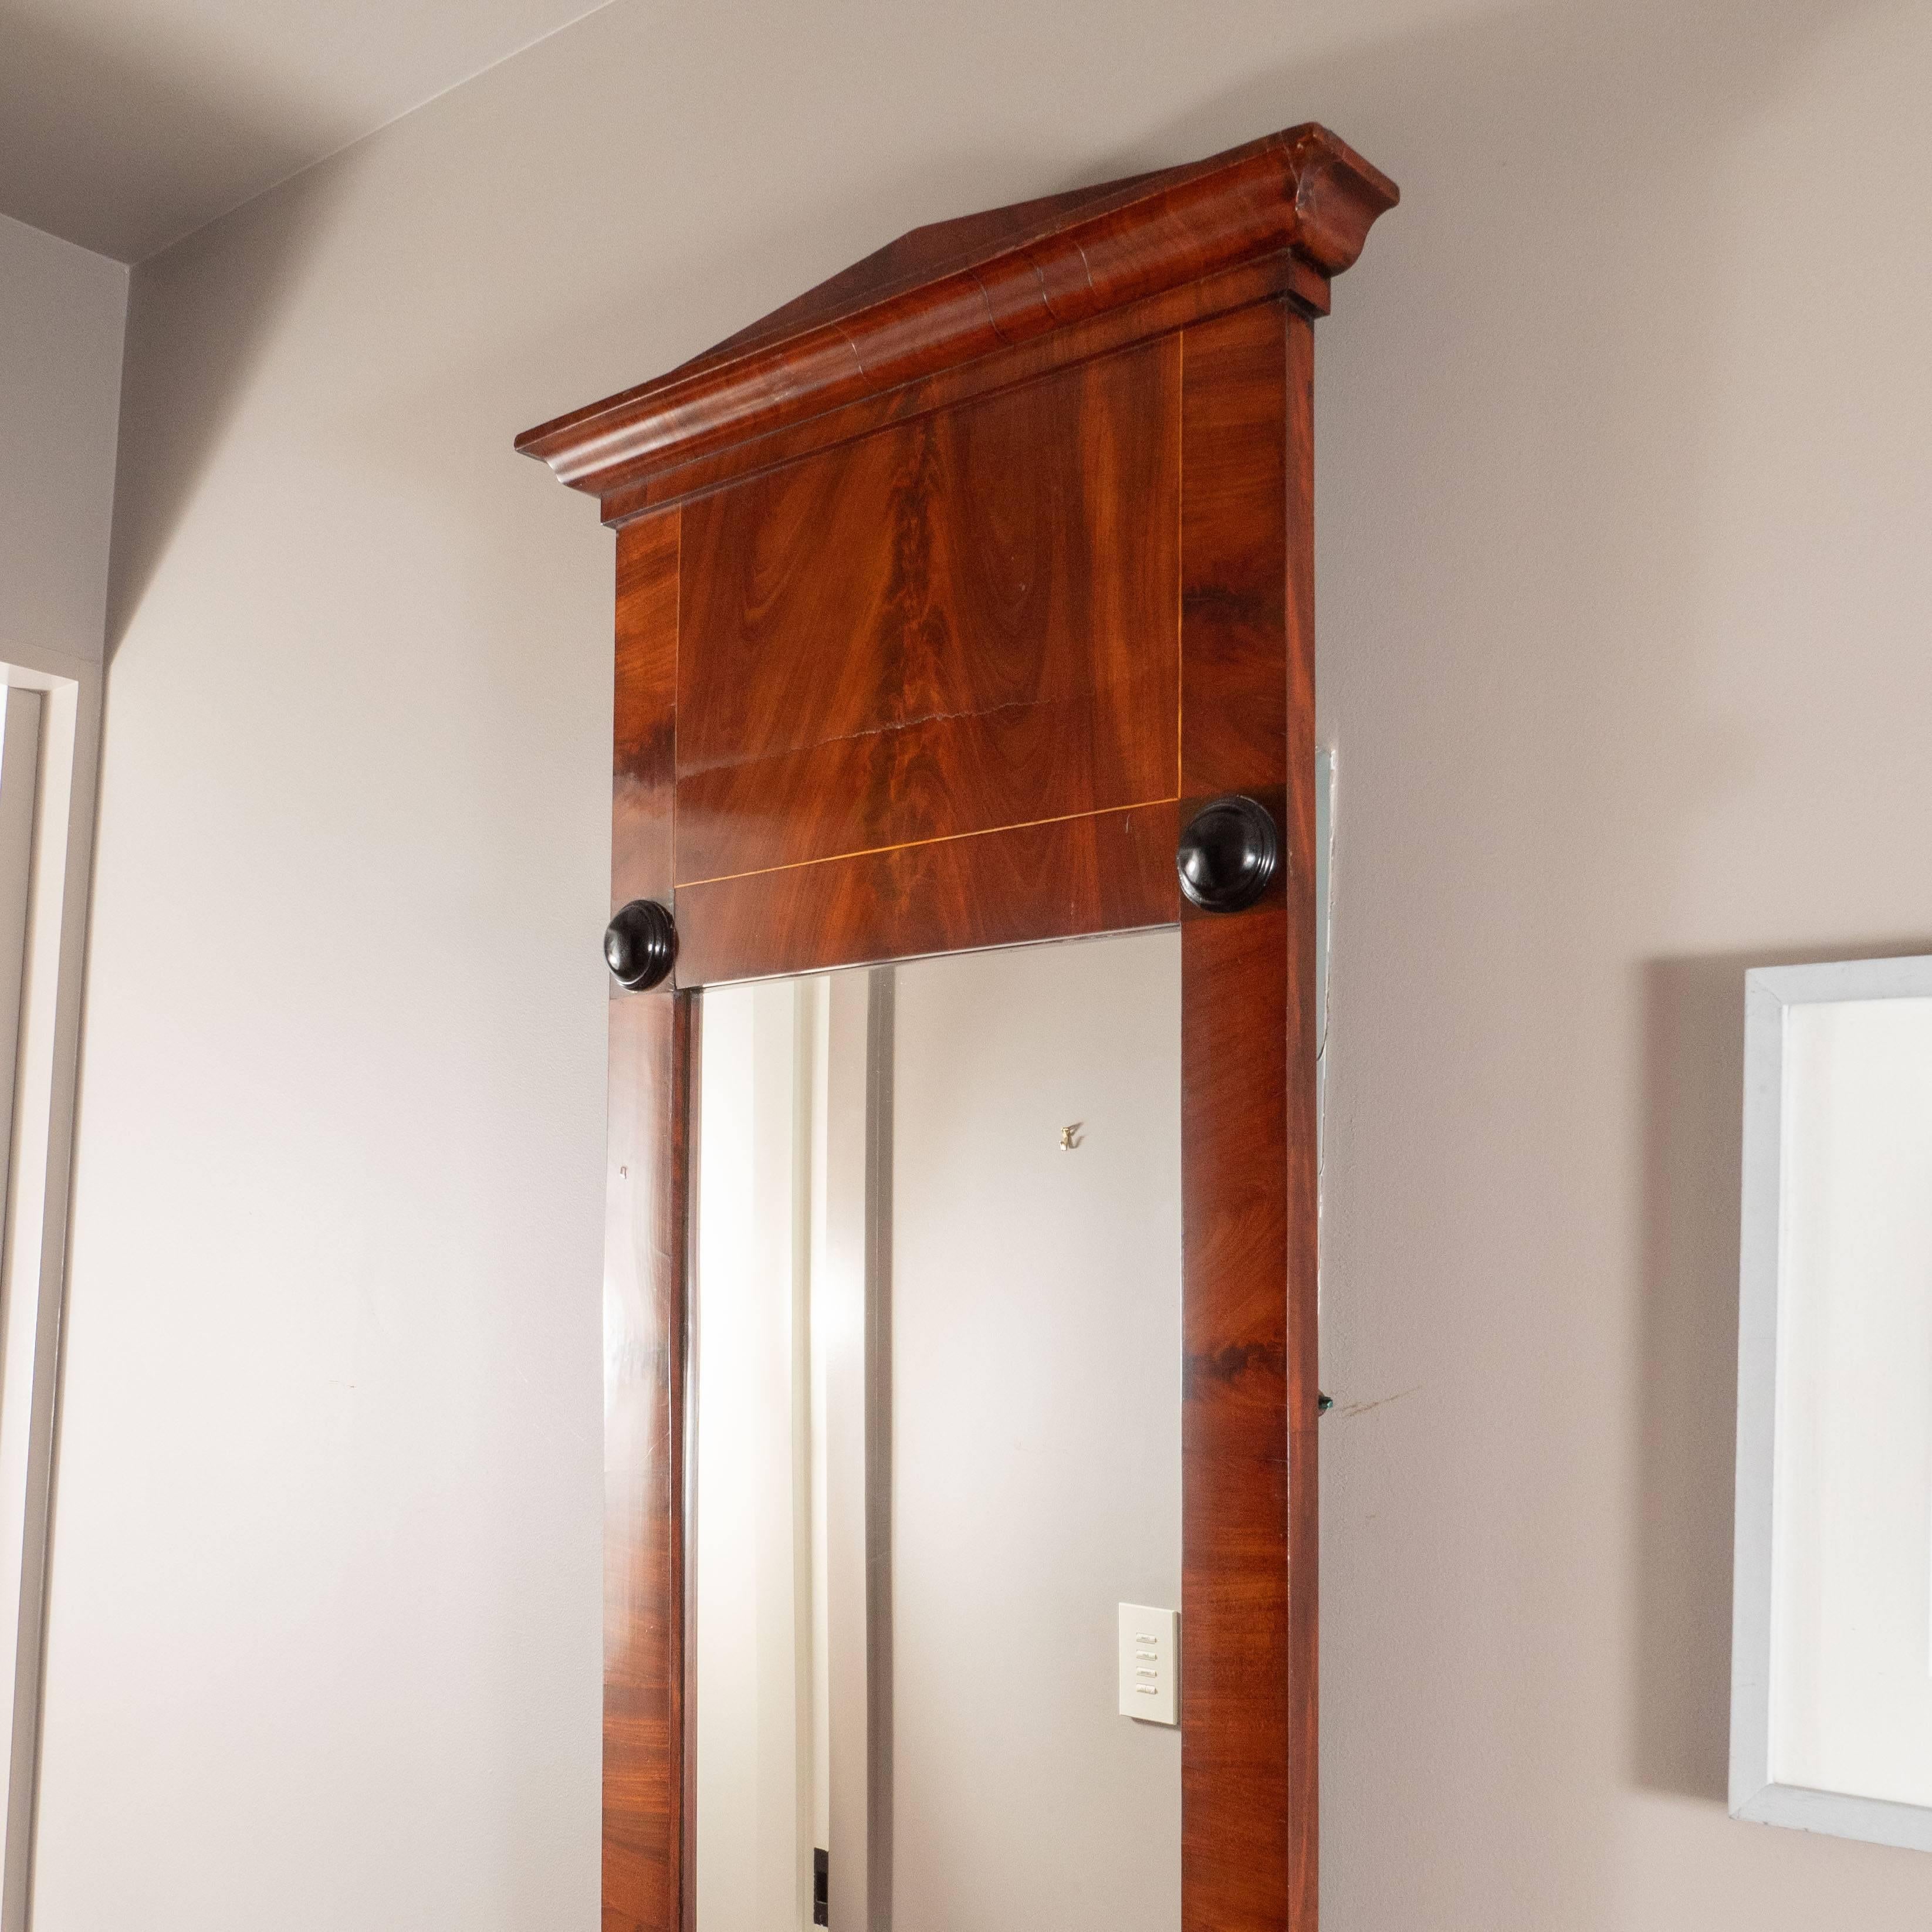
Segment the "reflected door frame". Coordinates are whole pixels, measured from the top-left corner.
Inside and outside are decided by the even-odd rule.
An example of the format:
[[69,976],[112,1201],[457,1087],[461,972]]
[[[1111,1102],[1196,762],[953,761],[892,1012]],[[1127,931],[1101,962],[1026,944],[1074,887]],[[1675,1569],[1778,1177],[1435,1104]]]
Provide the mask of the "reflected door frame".
[[[597,494],[618,537],[612,909],[652,899],[675,914],[676,966],[664,985],[611,994],[607,1252],[604,1923],[606,1932],[682,1932],[694,1920],[685,1535],[692,1090],[700,990],[734,982],[1178,923],[1182,950],[1182,1922],[1184,1932],[1313,1932],[1317,1910],[1316,755],[1313,705],[1312,324],[1394,189],[1324,130],[1302,128],[1187,167],[919,232],[684,370],[520,438],[568,482]],[[1286,861],[1257,902],[1232,914],[1199,911],[1179,891],[1176,844],[1200,806],[1232,793],[1260,800],[1275,819]]]
[[[734,990],[735,1007],[699,994],[692,1132],[695,1146],[692,1263],[686,1315],[686,1790],[694,1840],[686,1886],[757,1887],[738,1898],[733,1923],[776,1923],[774,1896],[790,1888],[806,1925],[828,1884],[843,1924],[882,1924],[869,1901],[890,1897],[892,1814],[892,1310],[894,969],[884,968],[763,982]],[[771,1767],[798,1778],[792,1841],[758,1844],[738,1814],[699,1837],[700,1790],[732,1810]],[[776,1509],[751,1472],[757,1466],[790,1469],[790,1510]],[[788,1628],[794,1650],[790,1682],[770,1682],[774,1627]],[[736,1695],[698,1696],[706,1655],[718,1670],[728,1653]],[[764,1727],[775,1711],[790,1717],[790,1744],[772,1747]],[[726,1451],[708,1472],[700,1444],[708,1439]],[[757,1579],[790,1576],[762,1604]]]

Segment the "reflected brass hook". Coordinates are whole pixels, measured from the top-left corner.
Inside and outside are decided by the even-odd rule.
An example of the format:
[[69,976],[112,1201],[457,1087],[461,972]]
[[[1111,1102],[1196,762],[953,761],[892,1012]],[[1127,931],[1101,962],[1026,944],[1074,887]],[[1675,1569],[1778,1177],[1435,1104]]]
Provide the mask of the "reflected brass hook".
[[1083,1144],[1084,1138],[1080,1131],[1084,1123],[1076,1122],[1062,1129],[1059,1139],[1059,1146],[1062,1150],[1074,1150]]

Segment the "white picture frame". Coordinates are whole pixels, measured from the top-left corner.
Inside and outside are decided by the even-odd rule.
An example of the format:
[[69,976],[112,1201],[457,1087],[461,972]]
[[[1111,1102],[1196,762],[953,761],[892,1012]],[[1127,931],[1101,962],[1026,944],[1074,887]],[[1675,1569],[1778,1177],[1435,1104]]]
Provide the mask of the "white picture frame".
[[[1932,1804],[1877,1794],[1886,1776],[1794,1776],[1834,1758],[1813,1741],[1835,1678],[1801,1654],[1851,1628],[1840,1606],[1812,1617],[1815,1601],[1842,1606],[1850,1591],[1866,1587],[1858,1563],[1814,1564],[1821,1574],[1796,1576],[1793,1568],[1841,1545],[1842,1484],[1849,1457],[1834,1472],[1832,1447],[1849,1427],[1820,1409],[1845,1406],[1856,1380],[1818,1366],[1819,1309],[1837,1331],[1874,1324],[1844,1318],[1863,1296],[1899,1306],[1932,1301],[1900,1274],[1896,1287],[1870,1282],[1888,1266],[1862,1262],[1860,1242],[1838,1238],[1848,1223],[1862,1229],[1828,1174],[1834,1162],[1807,1150],[1839,1129],[1816,1118],[1860,1102],[1859,1055],[1884,1078],[1883,1056],[1855,1046],[1865,1004],[1921,1000],[1932,1019],[1932,957],[1906,957],[1754,969],[1746,975],[1730,1811],[1734,1817],[1910,1849],[1932,1850]],[[1899,1569],[1876,1587],[1900,1600],[1871,1606],[1874,1628],[1922,1619],[1927,1708],[1932,1711],[1932,1606],[1903,1601]],[[1903,1400],[1918,1412],[1890,1417],[1901,1442],[1932,1442],[1932,1375]],[[1931,1479],[1903,1460],[1892,1482],[1909,1514],[1922,1502],[1927,1539],[1932,1542],[1932,1495],[1917,1496]],[[1882,1121],[1846,1134],[1838,1168],[1864,1161],[1871,1142],[1896,1142]],[[1894,1056],[1925,1090],[1924,1120],[1932,1123],[1932,1054]],[[1919,1012],[1895,1010],[1878,1017],[1932,1041]],[[1932,1219],[1912,1211],[1910,1239],[1922,1253]],[[1842,1070],[1828,1061],[1839,1039],[1855,1043]],[[1840,1016],[1808,1016],[1805,1009],[1840,1008]],[[1901,1558],[1908,1569],[1924,1553],[1914,1550]],[[1932,1562],[1925,1562],[1924,1589],[1932,1594]],[[1856,1714],[1831,1723],[1857,1730]],[[1863,1430],[1868,1471],[1873,1432]]]

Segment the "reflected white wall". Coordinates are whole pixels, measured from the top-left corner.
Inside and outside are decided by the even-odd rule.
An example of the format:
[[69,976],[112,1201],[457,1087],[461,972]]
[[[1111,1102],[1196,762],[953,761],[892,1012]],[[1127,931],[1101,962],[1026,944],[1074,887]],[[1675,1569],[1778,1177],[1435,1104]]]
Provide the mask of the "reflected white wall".
[[810,1273],[799,1238],[809,1182],[809,1145],[800,1128],[800,1054],[809,1052],[808,987],[784,982],[706,994],[701,1037],[698,1265],[693,1333],[698,1438],[693,1523],[695,1604],[698,1894],[703,1932],[773,1932],[809,1925],[813,1788],[812,1554],[806,1306]]
[[[920,962],[898,972],[893,1178],[893,1924],[904,1932],[1004,1932],[1017,1924],[1082,1932],[1172,1932],[1180,1925],[1180,1733],[1118,1715],[1117,1604],[1179,1604],[1180,1438],[1179,934],[1174,931]],[[1062,1130],[1078,1123],[1076,1148],[1061,1148]]]

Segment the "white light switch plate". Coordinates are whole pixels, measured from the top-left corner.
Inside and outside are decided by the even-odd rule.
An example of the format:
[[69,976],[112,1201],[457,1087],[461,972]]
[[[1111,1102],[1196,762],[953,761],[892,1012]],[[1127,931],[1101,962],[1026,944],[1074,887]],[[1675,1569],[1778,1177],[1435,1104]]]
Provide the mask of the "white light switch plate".
[[1178,1725],[1178,1612],[1123,1603],[1118,1606],[1119,1706],[1120,1715],[1170,1726]]

